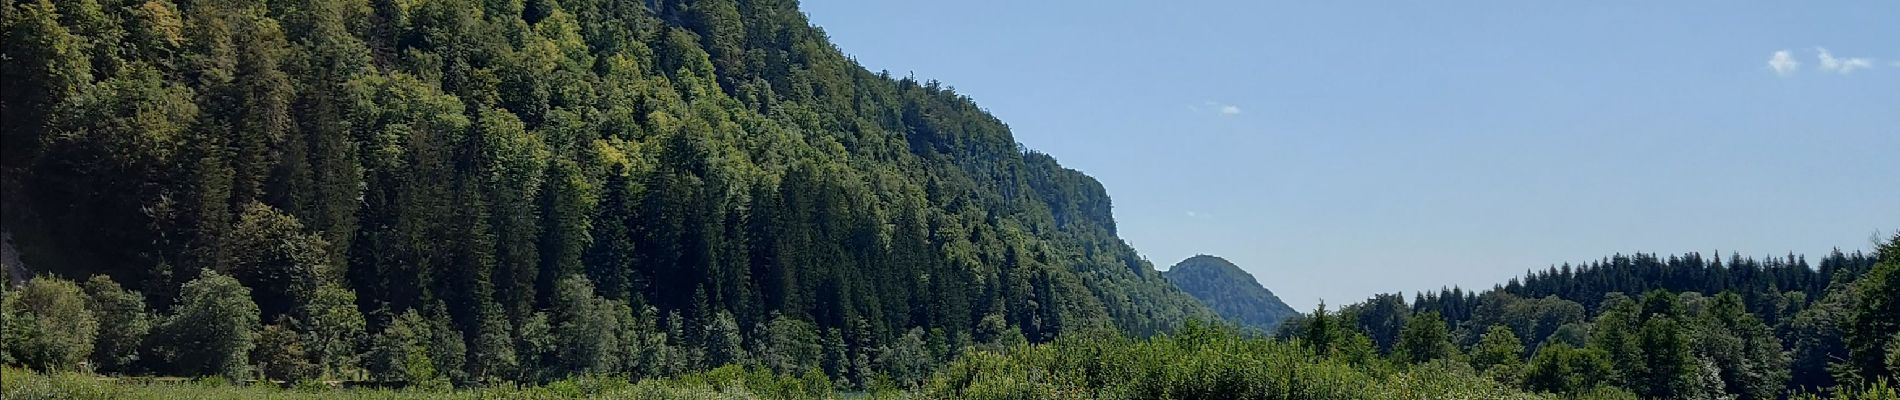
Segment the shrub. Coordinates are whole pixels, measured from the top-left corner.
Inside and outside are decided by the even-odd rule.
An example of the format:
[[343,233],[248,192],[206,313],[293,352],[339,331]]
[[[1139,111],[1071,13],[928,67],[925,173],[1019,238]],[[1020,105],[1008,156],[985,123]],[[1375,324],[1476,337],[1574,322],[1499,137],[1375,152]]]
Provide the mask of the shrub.
[[41,276],[27,282],[18,292],[10,305],[13,316],[20,317],[19,321],[8,321],[10,325],[17,325],[19,330],[14,336],[9,347],[15,361],[40,370],[67,370],[77,368],[92,352],[99,324],[87,305],[87,298],[79,286],[74,282],[50,276]]

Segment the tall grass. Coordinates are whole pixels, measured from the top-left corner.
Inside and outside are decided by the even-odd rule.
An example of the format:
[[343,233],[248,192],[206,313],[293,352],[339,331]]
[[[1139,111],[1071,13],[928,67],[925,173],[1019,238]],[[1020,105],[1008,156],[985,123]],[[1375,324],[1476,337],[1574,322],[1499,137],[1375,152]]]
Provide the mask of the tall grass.
[[[1192,332],[1186,335],[1140,340],[1121,338],[1072,338],[1041,346],[1021,347],[1007,353],[974,353],[942,369],[920,395],[929,398],[991,399],[1281,399],[1540,399],[1553,397],[1520,392],[1481,377],[1461,364],[1445,362],[1427,364],[1412,368],[1392,368],[1375,365],[1357,365],[1319,356],[1294,344],[1221,332]],[[1624,398],[1608,392],[1592,398]]]
[[[117,380],[79,373],[39,373],[11,367],[0,370],[0,398],[8,400],[75,399],[180,399],[233,400],[265,399],[274,400],[333,399],[378,400],[545,399],[595,398],[606,399],[712,400],[717,399],[810,399],[835,397],[828,386],[813,386],[809,379],[772,376],[769,372],[733,366],[675,379],[632,382],[616,377],[587,377],[564,380],[537,387],[504,387],[457,390],[384,389],[279,388],[271,386],[243,386],[224,384],[216,380],[169,382],[133,379]],[[866,397],[893,398],[897,393]]]
[[[1414,366],[1395,366],[1378,360],[1356,363],[1319,356],[1295,343],[1248,337],[1219,329],[1190,329],[1178,335],[1139,340],[1117,336],[1066,337],[1050,344],[1016,347],[998,352],[974,351],[939,369],[930,381],[912,390],[857,394],[835,393],[823,375],[777,376],[763,369],[731,366],[676,378],[630,382],[623,378],[607,376],[573,378],[535,387],[498,387],[455,390],[291,388],[229,385],[216,378],[196,381],[162,381],[147,379],[113,379],[78,373],[39,373],[10,367],[0,370],[0,400],[72,399],[350,399],[431,400],[470,399],[826,399],[831,398],[1025,400],[1035,399],[1318,400],[1373,399],[1544,399],[1621,400],[1638,398],[1625,391],[1604,387],[1569,397],[1523,392],[1481,376],[1463,363],[1442,360]],[[1883,382],[1860,390],[1845,390],[1824,395],[1806,394],[1790,397],[1796,400],[1900,400],[1900,390]]]

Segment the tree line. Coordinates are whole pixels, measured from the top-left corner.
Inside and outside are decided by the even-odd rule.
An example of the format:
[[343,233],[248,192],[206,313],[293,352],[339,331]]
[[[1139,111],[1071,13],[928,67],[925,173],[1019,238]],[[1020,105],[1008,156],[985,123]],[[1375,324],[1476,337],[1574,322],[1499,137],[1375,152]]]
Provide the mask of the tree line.
[[1693,254],[1660,258],[1652,255],[1618,256],[1576,267],[1566,265],[1535,272],[1480,293],[1456,288],[1417,294],[1409,304],[1401,294],[1386,294],[1330,312],[1323,306],[1313,314],[1295,318],[1275,334],[1282,338],[1296,338],[1337,353],[1415,363],[1446,359],[1458,360],[1496,381],[1535,391],[1576,394],[1604,388],[1622,389],[1645,398],[1708,398],[1775,399],[1794,393],[1891,385],[1900,366],[1900,268],[1900,235],[1881,244],[1875,254],[1833,252],[1815,269],[1798,256],[1763,260],[1733,256],[1727,263]]

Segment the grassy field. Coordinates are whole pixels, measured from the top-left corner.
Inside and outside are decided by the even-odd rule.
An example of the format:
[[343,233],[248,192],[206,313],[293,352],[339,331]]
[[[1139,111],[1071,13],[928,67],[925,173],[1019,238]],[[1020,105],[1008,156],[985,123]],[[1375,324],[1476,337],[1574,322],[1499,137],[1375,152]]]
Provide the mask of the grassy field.
[[[1233,369],[1199,360],[1178,363],[1170,377],[1109,382],[1078,380],[1087,368],[1059,374],[1020,363],[1016,356],[988,354],[968,359],[940,375],[927,387],[907,392],[841,393],[789,384],[790,379],[761,379],[755,374],[720,370],[678,379],[630,382],[612,377],[570,379],[536,387],[487,388],[445,391],[419,390],[302,388],[227,384],[215,379],[193,381],[109,378],[83,373],[39,373],[11,367],[0,370],[0,398],[11,400],[72,399],[259,399],[282,400],[317,399],[401,400],[522,399],[869,399],[1139,399],[1166,398],[1193,399],[1564,399],[1554,395],[1517,392],[1452,370],[1426,367],[1377,378],[1346,371],[1319,371],[1296,367],[1248,379],[1218,370]],[[1792,397],[1801,400],[1900,400],[1900,391],[1883,384],[1869,389],[1830,396],[1803,395]],[[1636,399],[1627,393],[1607,391],[1568,398],[1573,399]],[[1298,383],[1288,379],[1266,379],[1265,375],[1317,377],[1330,375],[1335,380]],[[1134,390],[1141,387],[1161,388],[1157,391]]]
[[904,393],[868,394],[841,394],[831,392],[829,388],[812,388],[794,378],[777,378],[733,367],[675,379],[642,381],[635,383],[613,377],[576,378],[534,387],[483,388],[458,390],[378,389],[336,389],[318,386],[289,388],[263,385],[233,385],[214,379],[190,381],[139,379],[116,379],[81,373],[40,373],[8,367],[0,371],[0,397],[9,400],[70,399],[267,399],[290,400],[310,399],[411,400],[512,399],[560,399],[583,398],[614,399],[799,399],[832,398],[899,399],[912,397]]

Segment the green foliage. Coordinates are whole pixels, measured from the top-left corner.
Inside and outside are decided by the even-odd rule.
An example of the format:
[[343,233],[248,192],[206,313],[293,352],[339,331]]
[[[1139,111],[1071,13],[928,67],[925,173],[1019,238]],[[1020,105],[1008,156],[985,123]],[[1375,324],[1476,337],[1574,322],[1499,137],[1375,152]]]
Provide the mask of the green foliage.
[[370,379],[383,382],[405,382],[415,384],[424,384],[441,379],[430,353],[431,336],[429,324],[412,309],[396,316],[372,339],[367,364]]
[[1568,394],[1584,393],[1608,383],[1605,378],[1611,376],[1613,367],[1609,355],[1599,349],[1576,349],[1564,344],[1555,344],[1541,348],[1531,360],[1524,374],[1524,386],[1530,390]]
[[1514,383],[1522,373],[1523,363],[1521,358],[1525,351],[1522,343],[1509,328],[1493,324],[1470,351],[1470,360],[1473,368],[1502,382]]
[[0,78],[12,84],[0,100],[0,133],[8,145],[0,153],[0,166],[9,172],[4,187],[10,191],[18,187],[16,171],[33,161],[45,132],[40,128],[64,99],[76,93],[92,80],[90,63],[85,60],[83,36],[60,24],[60,13],[55,4],[47,0],[12,2],[5,5],[5,13],[0,15],[0,51],[8,55],[8,61],[0,65]]
[[479,315],[477,331],[469,347],[472,376],[476,381],[486,383],[496,383],[508,381],[520,367],[519,360],[512,338],[513,330],[497,305],[490,304],[485,306]]
[[887,376],[900,387],[912,387],[923,383],[937,363],[926,347],[924,332],[919,328],[913,328],[892,343],[879,349],[877,358],[874,362],[878,371]]
[[1666,315],[1655,315],[1643,324],[1637,339],[1637,345],[1642,355],[1643,374],[1631,382],[1631,390],[1646,397],[1671,398],[1690,394],[1693,389],[1694,372],[1698,365],[1692,355],[1690,347],[1677,322]]
[[[308,357],[329,375],[350,374],[355,331],[387,328],[382,320],[358,325],[339,300],[354,292],[357,314],[376,308],[421,312],[442,378],[548,378],[578,373],[675,373],[748,360],[744,331],[781,315],[809,322],[815,332],[838,330],[847,370],[864,368],[913,329],[923,329],[933,359],[948,359],[974,344],[999,348],[1108,327],[1139,335],[1161,333],[1212,312],[1173,286],[1116,236],[1110,201],[1099,182],[1016,143],[1006,125],[944,85],[866,71],[825,39],[792,2],[670,1],[643,5],[607,2],[315,1],[266,4],[153,0],[106,4],[87,1],[14,2],[5,13],[5,95],[4,219],[31,265],[52,265],[66,278],[106,274],[165,310],[200,269],[230,275],[249,288],[263,321],[295,317]],[[648,306],[658,315],[681,314],[680,331],[621,338]],[[563,309],[615,316],[589,329],[616,340],[583,347]],[[586,302],[613,306],[567,307],[556,291],[568,275],[584,275],[598,288]],[[521,339],[545,325],[548,341]]]
[[318,289],[312,300],[302,306],[300,325],[302,329],[300,340],[310,358],[322,374],[336,376],[359,369],[361,344],[367,339],[364,316],[356,309],[356,294],[350,290],[336,285],[327,285]]
[[304,227],[296,218],[261,203],[251,203],[243,207],[230,239],[230,248],[234,256],[228,273],[249,288],[266,318],[289,314],[306,304],[312,303],[320,287],[334,277],[328,266],[328,244],[320,236],[304,232]]
[[1862,388],[1847,388],[1835,391],[1829,396],[1812,393],[1803,393],[1789,398],[1798,400],[1820,400],[1824,399],[1841,400],[1891,400],[1900,399],[1900,389],[1887,382],[1877,382]]
[[0,365],[15,365],[18,361],[15,356],[16,349],[24,349],[27,342],[34,340],[37,333],[37,321],[33,320],[30,314],[26,314],[17,306],[19,295],[17,290],[5,290],[10,285],[0,284]]
[[[1115,385],[1200,397],[1224,390],[1395,398],[1437,395],[1514,396],[1446,358],[1502,325],[1530,348],[1582,343],[1609,356],[1617,384],[1650,395],[1763,397],[1782,380],[1775,342],[1791,344],[1796,386],[1892,375],[1893,255],[1831,254],[1813,269],[1803,260],[1630,256],[1533,273],[1485,295],[1454,288],[1407,303],[1397,295],[1284,324],[1298,345],[1175,335],[1109,354],[1102,366],[1178,358],[1234,365],[1128,368],[1161,377],[1043,373],[1035,364],[1083,344],[1036,345],[1110,328],[1138,338],[1167,333],[1214,312],[1174,286],[1117,236],[1110,198],[1098,181],[1017,144],[1006,125],[945,85],[866,71],[828,41],[792,2],[709,0],[638,2],[457,0],[233,2],[29,0],[0,7],[0,136],[0,215],[28,261],[66,279],[109,275],[124,287],[8,291],[0,342],[6,362],[71,365],[88,356],[103,370],[246,378],[254,354],[272,376],[355,375],[422,386],[555,382],[544,388],[445,396],[547,397],[594,394],[776,396],[827,386],[864,390],[889,384],[1044,397]],[[929,365],[950,360],[1034,374],[999,379],[978,367],[963,384],[924,379]],[[613,386],[600,374],[703,380]],[[99,388],[52,374],[21,387]],[[1498,338],[1482,366],[1498,371],[1508,347]],[[85,318],[96,318],[101,334],[75,341]],[[169,315],[143,322],[141,298]],[[1653,290],[1642,302],[1596,300]],[[1377,355],[1396,349],[1408,365],[1392,365]],[[192,398],[190,389],[156,388],[160,395]],[[1219,353],[1258,347],[1265,358]],[[1269,312],[1278,300],[1247,294]],[[1093,377],[1097,382],[1045,380],[1054,376]],[[259,321],[294,321],[274,325],[258,338]]]
[[88,306],[88,298],[80,286],[73,282],[51,276],[38,276],[14,291],[8,293],[12,298],[9,303],[9,325],[18,324],[19,328],[9,330],[8,350],[14,361],[39,370],[71,370],[76,368],[91,355],[95,345],[94,340],[99,328],[99,323]]
[[757,358],[760,364],[778,374],[791,375],[818,368],[823,349],[819,335],[815,327],[808,322],[780,315],[775,317],[766,325],[762,327],[764,342]]
[[250,290],[233,278],[213,271],[204,271],[202,276],[184,285],[171,315],[155,329],[156,350],[168,366],[164,372],[187,375],[221,375],[230,379],[243,379],[251,369],[247,361],[256,341],[260,313],[258,307],[251,299]]
[[1625,387],[1636,387],[1637,381],[1648,373],[1639,334],[1641,319],[1640,309],[1634,301],[1620,294],[1616,294],[1607,298],[1591,332],[1589,348],[1601,350],[1610,355],[1618,381]]
[[1396,398],[1411,399],[1452,398],[1538,398],[1509,389],[1448,364],[1434,363],[1403,371],[1367,370],[1339,360],[1316,356],[1305,348],[1274,340],[1243,337],[1235,331],[1209,327],[1191,327],[1174,335],[1142,340],[1114,337],[1081,339],[1068,337],[1052,343],[1000,354],[984,352],[969,354],[943,369],[921,393],[926,398],[1001,399],[1041,398],[1318,399]]
[[1774,336],[1772,330],[1753,315],[1746,312],[1740,296],[1732,293],[1723,293],[1715,298],[1698,319],[1696,326],[1689,328],[1697,358],[1716,370],[1721,382],[1720,392],[1736,395],[1743,399],[1771,399],[1777,397],[1790,377],[1788,357],[1784,354],[1780,340]]
[[537,312],[529,315],[517,328],[514,335],[516,352],[520,367],[513,380],[522,382],[539,382],[547,380],[553,374],[548,371],[554,367],[557,342],[551,334],[546,314]]
[[467,358],[466,342],[461,332],[451,325],[444,306],[437,302],[430,310],[430,316],[424,319],[428,324],[427,331],[427,351],[438,382],[431,382],[430,378],[421,380],[427,384],[436,384],[442,381],[457,383],[466,382],[468,378],[464,365]]
[[[1585,308],[1577,302],[1555,296],[1527,299],[1503,292],[1490,292],[1480,297],[1477,309],[1473,311],[1471,322],[1474,326],[1502,325],[1510,328],[1515,335],[1526,340],[1533,351],[1565,325],[1586,322],[1589,316]],[[1462,339],[1463,344],[1473,342],[1481,332],[1469,332],[1468,337]]]
[[1407,306],[1402,296],[1395,294],[1379,294],[1364,302],[1343,307],[1339,313],[1343,322],[1356,325],[1358,329],[1364,330],[1377,346],[1380,354],[1389,354],[1394,350],[1393,346],[1399,341],[1399,336],[1412,314],[1411,308]]
[[1896,372],[1889,369],[1885,359],[1890,343],[1900,332],[1900,233],[1896,235],[1880,246],[1878,251],[1880,262],[1856,282],[1857,301],[1844,330],[1844,339],[1848,354],[1847,367],[1855,370],[1857,376],[1871,380],[1881,377],[1894,377]]
[[1342,338],[1343,334],[1336,317],[1327,313],[1326,306],[1322,301],[1313,313],[1302,321],[1300,325],[1302,330],[1299,336],[1301,342],[1309,347],[1322,356],[1332,354]]
[[1886,360],[1888,367],[1890,371],[1900,371],[1900,334],[1896,334],[1895,338],[1891,339],[1888,345]]
[[615,334],[620,325],[617,319],[632,316],[615,314],[616,309],[608,300],[595,296],[593,285],[580,275],[572,275],[561,280],[555,291],[555,307],[552,314],[554,341],[562,371],[571,371],[579,373],[607,373],[616,371],[619,364],[619,339]]
[[1401,333],[1393,354],[1398,361],[1416,364],[1434,360],[1449,359],[1458,355],[1458,349],[1451,341],[1449,331],[1442,317],[1437,312],[1426,312],[1409,319]]
[[702,347],[706,353],[708,365],[723,366],[729,364],[742,364],[746,362],[746,354],[742,345],[742,337],[736,322],[731,315],[722,311],[707,322],[700,334],[703,342]]
[[134,368],[141,359],[141,351],[147,334],[151,331],[153,322],[145,307],[144,298],[137,293],[124,289],[108,277],[97,274],[84,283],[88,307],[97,319],[99,329],[91,355],[91,360],[96,370],[103,372],[125,373],[136,372]]
[[311,362],[300,335],[296,332],[295,321],[281,318],[277,323],[264,326],[259,332],[251,359],[266,379],[287,382],[295,382],[315,378],[320,372],[319,367]]

